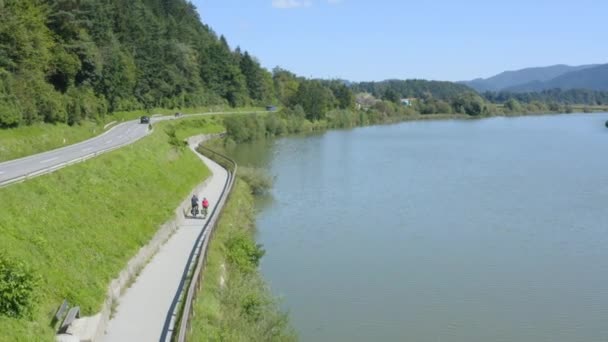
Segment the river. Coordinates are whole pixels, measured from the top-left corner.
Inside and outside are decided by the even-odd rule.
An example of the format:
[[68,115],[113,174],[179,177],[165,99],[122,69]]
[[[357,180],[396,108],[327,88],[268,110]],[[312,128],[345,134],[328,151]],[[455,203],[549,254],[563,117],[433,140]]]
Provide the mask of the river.
[[257,221],[259,239],[267,251],[261,270],[276,295],[280,296],[302,341],[552,341],[608,341],[608,129],[604,126],[608,113],[482,119],[413,122],[329,132],[313,136],[285,138],[257,145],[240,147],[237,154],[243,164],[256,163],[268,168],[276,178],[269,200],[262,202]]

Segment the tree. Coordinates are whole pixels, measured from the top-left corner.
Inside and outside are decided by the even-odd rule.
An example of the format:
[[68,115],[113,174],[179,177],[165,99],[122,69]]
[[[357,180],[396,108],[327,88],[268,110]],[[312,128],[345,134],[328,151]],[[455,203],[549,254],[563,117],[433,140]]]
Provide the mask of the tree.
[[302,106],[306,114],[307,119],[313,121],[323,119],[325,116],[326,112],[333,108],[333,104],[335,100],[333,94],[329,88],[324,86],[321,82],[314,80],[308,80],[301,83],[292,101],[292,105],[296,105],[298,104]]
[[300,83],[296,75],[290,72],[279,67],[275,67],[273,70],[273,74],[272,76],[274,84],[275,91],[279,101],[284,104],[290,104],[293,98],[298,90]]
[[341,82],[337,81],[332,83],[330,87],[335,98],[336,98],[338,107],[342,109],[353,109],[355,105],[355,97],[351,89]]
[[512,98],[505,102],[504,106],[506,110],[511,113],[522,113],[523,111],[523,109],[520,103],[520,102],[515,99]]
[[473,92],[469,92],[458,96],[452,101],[452,105],[454,112],[459,113],[475,116],[485,114],[486,110],[484,100],[480,96]]
[[398,93],[393,89],[391,88],[387,88],[384,92],[382,98],[384,100],[389,101],[395,103],[399,103],[401,98],[400,97]]

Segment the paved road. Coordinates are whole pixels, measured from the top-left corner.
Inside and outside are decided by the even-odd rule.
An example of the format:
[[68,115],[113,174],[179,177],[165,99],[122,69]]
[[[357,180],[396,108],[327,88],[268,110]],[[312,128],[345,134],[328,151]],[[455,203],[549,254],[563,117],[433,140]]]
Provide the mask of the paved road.
[[[122,146],[134,142],[148,134],[148,124],[139,124],[139,120],[134,120],[119,124],[106,132],[98,136],[76,144],[54,150],[30,156],[0,163],[0,186],[12,183],[14,181],[27,179],[67,166],[69,163],[93,157],[97,155]],[[263,113],[262,112],[215,112],[187,115],[180,117],[185,118],[195,116],[200,116],[224,114],[236,114]],[[152,118],[152,123],[164,120],[173,119],[173,116],[157,116]]]
[[[155,255],[138,276],[132,286],[119,298],[119,302],[114,315],[106,329],[106,333],[101,342],[160,341],[166,317],[170,310],[172,302],[178,290],[180,282],[191,252],[197,241],[197,237],[204,228],[205,221],[198,219],[185,219],[185,221]],[[197,153],[209,168],[212,173],[211,179],[203,191],[197,195],[201,198],[206,197],[210,202],[209,214],[213,212],[213,208],[218,202],[228,175],[227,171],[216,163]]]
[[5,182],[18,177],[35,176],[42,173],[51,168],[58,169],[70,162],[82,158],[92,157],[104,151],[122,146],[135,141],[148,134],[148,124],[141,124],[137,120],[119,124],[101,135],[79,143],[54,150],[18,159],[0,163],[0,185]]

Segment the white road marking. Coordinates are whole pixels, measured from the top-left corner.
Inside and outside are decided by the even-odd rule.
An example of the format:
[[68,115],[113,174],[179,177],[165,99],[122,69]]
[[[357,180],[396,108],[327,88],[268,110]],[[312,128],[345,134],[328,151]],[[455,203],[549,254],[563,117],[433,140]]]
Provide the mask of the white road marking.
[[94,148],[91,147],[87,147],[89,148],[85,148],[80,151],[85,152],[92,150]]
[[58,157],[55,157],[41,161],[40,162],[41,164],[50,162],[55,160],[59,158]]
[[3,174],[5,173],[2,171],[0,171],[0,175]]

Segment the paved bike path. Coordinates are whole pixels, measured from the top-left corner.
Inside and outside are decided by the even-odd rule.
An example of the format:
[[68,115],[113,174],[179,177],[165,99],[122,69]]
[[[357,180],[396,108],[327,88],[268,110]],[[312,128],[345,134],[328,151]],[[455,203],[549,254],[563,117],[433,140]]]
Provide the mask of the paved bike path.
[[[161,337],[164,323],[178,288],[191,251],[206,221],[199,219],[186,219],[185,221],[159,250],[149,263],[142,271],[133,284],[120,298],[118,306],[114,315],[107,326],[106,333],[102,341],[106,342],[139,341],[159,341]],[[204,196],[210,201],[209,214],[211,214],[218,202],[228,176],[227,171],[211,160],[197,153],[213,174],[210,180],[202,192],[197,195],[201,200]]]

